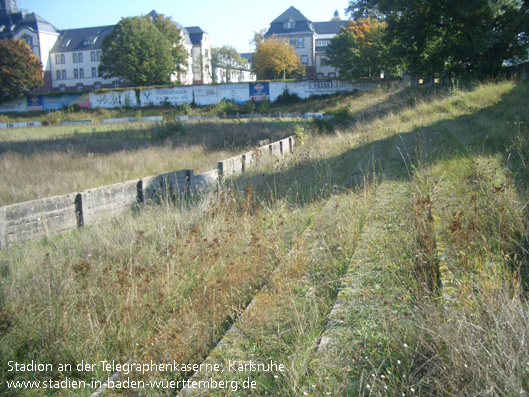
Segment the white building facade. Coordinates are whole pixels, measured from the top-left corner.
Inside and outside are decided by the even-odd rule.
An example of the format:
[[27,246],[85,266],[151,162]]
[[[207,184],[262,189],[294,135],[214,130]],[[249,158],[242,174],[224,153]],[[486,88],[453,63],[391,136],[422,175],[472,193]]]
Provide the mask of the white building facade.
[[128,86],[126,82],[117,78],[104,79],[99,72],[99,68],[102,43],[104,39],[112,30],[115,25],[98,27],[63,30],[50,53],[52,81],[52,91],[57,92],[68,92],[75,91],[79,92],[109,88],[116,88]]
[[[17,0],[0,0],[0,39],[23,38],[43,65],[44,77],[44,85],[32,93],[65,92],[80,92],[110,88],[130,87],[130,83],[122,79],[116,78],[104,79],[99,71],[103,40],[111,32],[115,25],[62,30],[58,29],[36,14],[23,11],[19,9]],[[208,84],[212,83],[211,58],[211,45],[208,34],[198,26],[187,28],[174,22],[181,32],[184,46],[188,54],[188,65],[172,75],[172,81],[180,80],[184,85],[199,84]],[[156,18],[159,14],[154,10],[147,15]]]
[[50,52],[58,38],[60,33],[58,29],[35,13],[29,13],[18,9],[18,0],[0,0],[0,39],[6,39],[19,38],[24,40],[32,50],[43,66],[43,75],[44,85],[35,92],[43,93],[51,91],[52,81],[50,56]]
[[[52,71],[52,87],[55,92],[87,91],[108,88],[130,87],[130,83],[125,80],[117,78],[104,79],[99,72],[99,67],[103,40],[111,32],[115,25],[106,26],[65,30],[60,32],[60,36],[51,51]],[[211,46],[208,34],[198,27],[186,28],[174,21],[182,35],[184,47],[189,55],[187,61],[188,65],[172,75],[171,79],[175,81],[180,80],[184,85],[199,84],[211,84],[207,71],[211,68]],[[153,10],[147,15],[154,20],[159,14]]]
[[300,11],[293,7],[290,7],[270,24],[270,28],[265,35],[265,37],[277,36],[286,40],[293,46],[301,61],[306,67],[306,77],[310,79],[319,78],[337,78],[337,73],[336,69],[328,64],[326,50],[332,38],[347,26],[347,21],[338,20],[338,13],[336,12],[333,20],[325,22],[313,22],[307,19]]

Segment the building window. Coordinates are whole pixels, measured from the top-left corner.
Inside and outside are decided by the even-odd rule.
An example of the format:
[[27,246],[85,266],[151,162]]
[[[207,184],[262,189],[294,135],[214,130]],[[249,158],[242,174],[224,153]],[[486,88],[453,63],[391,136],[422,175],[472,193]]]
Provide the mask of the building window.
[[317,79],[323,79],[324,75],[323,73],[317,73]]
[[99,82],[95,82],[94,85],[94,89],[96,90],[100,90],[101,88],[101,83]]
[[336,78],[336,73],[329,73],[328,76],[330,78]]
[[62,70],[61,73],[61,78],[62,80],[66,80],[67,78],[67,74],[66,70]]
[[97,61],[100,61],[101,55],[101,51],[97,51],[96,54]]
[[113,88],[119,88],[119,81],[114,81],[113,84]]
[[62,71],[58,70],[56,72],[56,78],[57,80],[61,80],[61,72]]
[[74,69],[73,71],[74,75],[74,79],[78,79],[79,77],[79,69]]
[[292,20],[292,19],[288,19],[290,20],[284,22],[284,29],[293,29],[295,26],[295,21]]
[[61,54],[61,64],[65,64],[65,54]]
[[79,92],[83,91],[84,86],[83,85],[82,83],[78,83],[76,86],[76,90]]
[[329,66],[328,60],[329,59],[325,57],[321,57],[320,60],[320,66],[323,67]]
[[302,38],[297,38],[297,47],[300,48],[304,48],[304,38],[300,37]]
[[78,62],[77,53],[73,53],[72,55],[73,61],[73,63],[77,63]]
[[91,70],[91,77],[93,78],[98,77],[97,74],[97,69],[96,67],[92,67]]
[[296,46],[296,38],[290,38],[289,41],[290,45],[295,48]]
[[79,52],[81,53],[78,53],[78,59],[79,63],[82,63],[83,61],[83,53]]
[[62,85],[59,85],[59,91],[61,92],[65,92],[66,86],[64,84],[60,84]]
[[72,55],[73,59],[73,63],[82,63],[83,61],[83,55],[80,51],[79,53],[73,53]]
[[56,54],[55,57],[55,63],[58,64],[65,64],[65,55],[63,54]]
[[318,39],[320,40],[316,40],[316,46],[320,47],[324,47],[329,45],[330,44],[330,40],[328,39]]
[[79,78],[83,79],[84,77],[84,68],[80,68],[79,71]]
[[32,50],[33,48],[33,38],[30,36],[26,34],[21,37],[27,44]]
[[308,65],[308,56],[304,55],[306,56],[301,56],[301,63],[305,65]]

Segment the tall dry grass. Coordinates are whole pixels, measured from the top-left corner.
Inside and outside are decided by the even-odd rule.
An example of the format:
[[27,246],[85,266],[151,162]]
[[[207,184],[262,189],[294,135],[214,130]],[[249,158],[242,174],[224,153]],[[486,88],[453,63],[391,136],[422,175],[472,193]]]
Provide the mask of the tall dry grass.
[[[527,315],[523,275],[527,265],[527,152],[527,131],[519,122],[527,123],[527,86],[508,82],[480,86],[467,92],[435,93],[431,98],[416,97],[395,106],[392,94],[377,100],[375,92],[333,106],[349,106],[351,119],[332,132],[317,134],[312,125],[303,124],[308,136],[305,145],[284,163],[266,163],[236,181],[230,193],[210,196],[188,208],[188,202],[147,208],[103,224],[0,252],[0,334],[0,361],[36,359],[51,363],[106,359],[169,360],[200,361],[264,283],[270,285],[256,311],[240,323],[247,340],[236,348],[244,359],[273,357],[290,364],[287,376],[256,375],[269,395],[317,394],[321,385],[348,395],[511,395],[528,392]],[[360,237],[365,257],[355,257],[356,292],[350,296],[358,300],[343,321],[355,338],[336,352],[335,361],[348,363],[322,380],[307,369],[343,271],[351,264]],[[380,210],[364,219],[369,201],[354,190],[358,176],[352,171],[356,166],[371,173],[384,172],[376,202]],[[218,127],[230,134],[251,129],[252,124],[228,122]],[[377,166],[363,167],[361,159],[372,154],[384,159]],[[448,271],[435,276],[442,255]],[[2,373],[3,378],[34,376]],[[291,135],[291,125],[277,124],[287,132]],[[106,372],[87,375],[104,379]],[[198,123],[206,131],[214,125]],[[40,375],[61,378],[58,373]],[[366,109],[364,98],[373,104]]]
[[[223,194],[219,197],[205,197],[191,208],[177,207],[169,204],[146,208],[135,214],[128,214],[113,221],[39,243],[31,243],[2,252],[0,298],[3,323],[0,344],[0,360],[4,369],[10,359],[22,363],[31,359],[51,364],[70,363],[73,368],[82,361],[96,363],[100,360],[115,360],[123,363],[132,358],[140,362],[200,362],[265,281],[287,250],[289,241],[286,235],[294,233],[297,227],[287,206],[264,207],[257,201],[231,194]],[[61,373],[17,373],[2,371],[2,388],[8,379],[61,379]],[[68,375],[84,379],[107,379],[100,369],[90,373],[73,373]],[[174,380],[187,374],[172,374]]]
[[17,132],[15,136],[3,134],[0,146],[0,182],[4,187],[0,193],[0,205],[4,205],[63,194],[182,169],[192,169],[197,173],[216,168],[218,161],[235,156],[253,147],[260,146],[261,141],[273,141],[288,136],[294,121],[225,121],[183,123],[169,122],[162,124],[135,124],[118,127],[97,126],[78,130],[71,127],[55,127],[54,133],[47,132],[44,126],[36,132]]

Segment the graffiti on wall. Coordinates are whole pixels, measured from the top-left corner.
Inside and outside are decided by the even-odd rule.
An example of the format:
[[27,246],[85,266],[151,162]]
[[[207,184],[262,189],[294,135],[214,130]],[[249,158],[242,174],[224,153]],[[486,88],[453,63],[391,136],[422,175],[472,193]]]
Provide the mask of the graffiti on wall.
[[93,108],[99,108],[97,107],[106,108],[131,107],[135,107],[137,103],[136,101],[135,90],[125,90],[123,91],[111,91],[99,93],[90,93],[90,107]]
[[27,102],[26,98],[21,98],[21,99],[5,103],[0,103],[0,113],[15,112],[27,112]]

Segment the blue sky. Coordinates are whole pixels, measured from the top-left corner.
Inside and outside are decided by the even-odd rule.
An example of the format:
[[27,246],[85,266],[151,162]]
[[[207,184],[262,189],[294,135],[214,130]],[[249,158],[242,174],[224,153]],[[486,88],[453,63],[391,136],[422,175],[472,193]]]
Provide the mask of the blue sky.
[[170,16],[176,21],[185,26],[199,26],[209,34],[213,46],[232,45],[240,52],[249,52],[253,50],[249,43],[253,37],[253,32],[269,27],[269,23],[291,6],[295,7],[313,22],[331,20],[336,9],[345,20],[344,10],[348,5],[348,0],[287,0],[287,2],[278,0],[267,0],[258,2],[234,0],[132,0],[92,0],[83,2],[68,0],[18,0],[20,8],[36,13],[58,28],[63,29],[116,24],[123,17],[145,15],[154,9],[158,12]]

